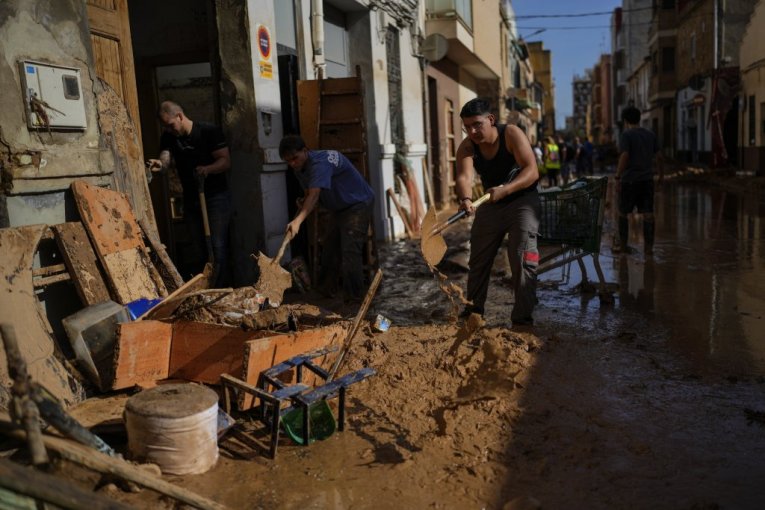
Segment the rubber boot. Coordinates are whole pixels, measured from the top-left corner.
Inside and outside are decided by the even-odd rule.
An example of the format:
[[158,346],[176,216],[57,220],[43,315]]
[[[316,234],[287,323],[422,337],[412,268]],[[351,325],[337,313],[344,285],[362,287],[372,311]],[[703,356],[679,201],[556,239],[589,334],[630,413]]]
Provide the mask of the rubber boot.
[[618,221],[620,249],[622,253],[626,253],[628,249],[628,244],[629,224],[628,217],[620,215]]
[[647,255],[653,255],[653,249],[655,233],[655,221],[645,221],[645,219],[643,223],[644,239],[644,253]]

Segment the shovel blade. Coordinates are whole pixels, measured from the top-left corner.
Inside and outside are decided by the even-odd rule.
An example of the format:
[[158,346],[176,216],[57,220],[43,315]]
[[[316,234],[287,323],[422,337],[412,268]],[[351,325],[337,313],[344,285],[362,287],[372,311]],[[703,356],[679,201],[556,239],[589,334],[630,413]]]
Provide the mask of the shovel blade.
[[421,230],[424,234],[421,238],[421,251],[427,263],[431,267],[435,267],[443,258],[446,252],[447,248],[444,238],[439,233],[433,234],[433,230],[438,227],[435,208],[430,208],[426,214],[422,224]]
[[257,258],[260,275],[255,287],[260,294],[267,298],[272,305],[278,305],[282,302],[284,291],[292,286],[292,275],[273,260],[260,252]]

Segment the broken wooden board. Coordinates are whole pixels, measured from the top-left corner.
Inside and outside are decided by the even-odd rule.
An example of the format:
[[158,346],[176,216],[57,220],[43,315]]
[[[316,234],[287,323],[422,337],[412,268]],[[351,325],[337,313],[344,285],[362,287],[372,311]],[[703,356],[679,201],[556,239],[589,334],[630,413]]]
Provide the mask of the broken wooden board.
[[110,388],[114,390],[128,388],[143,383],[149,383],[168,378],[173,325],[169,323],[145,320],[118,324],[115,350],[114,377]]
[[245,346],[248,341],[270,335],[272,332],[260,330],[248,331],[235,327],[187,321],[180,321],[173,324],[173,336],[170,356],[169,377],[218,385],[221,373],[242,374]]
[[187,282],[167,297],[160,303],[146,312],[145,314],[138,318],[138,320],[150,319],[157,320],[166,319],[172,317],[178,307],[183,301],[188,294],[209,288],[209,279],[212,272],[212,266],[207,264],[204,271]]
[[[0,229],[0,252],[4,261],[0,268],[0,322],[14,326],[21,354],[27,364],[28,371],[34,381],[44,386],[67,407],[84,399],[84,390],[79,382],[68,372],[63,364],[55,355],[55,345],[40,304],[33,288],[33,261],[40,239],[47,228],[44,224],[14,228]],[[8,372],[4,348],[0,345],[0,407],[7,402],[8,396],[6,388],[10,387],[11,383]]]
[[83,181],[74,181],[71,186],[84,226],[88,233],[114,293],[117,302],[123,305],[140,298],[153,298],[167,295],[166,289],[160,280],[152,277],[153,267],[146,253],[142,238],[142,233],[127,199],[124,194],[90,185]]
[[97,262],[96,256],[84,227],[80,222],[70,222],[52,226],[57,244],[61,252],[68,270],[71,275],[76,290],[84,305],[87,306],[103,302],[111,299]]
[[126,304],[141,298],[154,298],[158,296],[166,296],[167,292],[162,283],[161,287],[156,279],[151,276],[151,263],[145,252],[140,247],[103,255],[103,261],[114,287],[117,303]]
[[183,286],[184,282],[179,272],[167,253],[165,247],[161,242],[157,234],[145,220],[139,219],[138,222],[149,245],[157,260],[155,264],[166,285],[167,289],[172,292]]
[[[243,372],[241,379],[252,385],[257,386],[260,373],[292,357],[322,348],[335,345],[340,346],[347,333],[348,323],[337,323],[327,326],[250,340],[245,343]],[[328,370],[337,353],[333,353],[322,358],[313,361]],[[247,395],[239,402],[242,410],[250,408],[253,404],[252,396]],[[304,383],[311,385],[316,383],[314,375],[305,373]],[[289,383],[294,381],[284,380]]]

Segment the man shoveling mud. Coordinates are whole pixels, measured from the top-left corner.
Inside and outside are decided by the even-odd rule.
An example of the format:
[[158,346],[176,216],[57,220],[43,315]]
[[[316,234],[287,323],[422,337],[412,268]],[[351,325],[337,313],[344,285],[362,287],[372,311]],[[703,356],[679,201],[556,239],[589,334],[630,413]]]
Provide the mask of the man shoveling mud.
[[286,234],[293,237],[297,234],[301,225],[318,203],[331,212],[332,217],[327,224],[328,230],[322,255],[319,288],[327,294],[333,294],[338,275],[342,276],[344,298],[348,301],[361,301],[365,294],[362,254],[372,212],[374,193],[362,175],[344,155],[332,150],[309,150],[300,136],[288,135],[281,140],[279,148],[280,156],[293,170],[306,194],[294,219],[287,225]]
[[[517,126],[497,124],[489,103],[482,99],[473,99],[465,104],[460,113],[464,130],[468,136],[460,145],[457,152],[457,172],[456,191],[460,201],[460,209],[475,215],[470,238],[471,248],[467,289],[467,299],[473,303],[463,311],[462,316],[466,317],[473,313],[483,315],[492,265],[505,236],[509,235],[507,248],[511,270],[515,301],[511,316],[513,325],[533,325],[532,313],[536,302],[536,272],[539,260],[537,244],[540,210],[540,203],[537,189],[539,174],[534,153],[526,136]],[[475,170],[480,176],[485,190],[490,196],[489,202],[475,210],[471,198]],[[508,182],[510,172],[516,164],[521,169],[517,176]]]

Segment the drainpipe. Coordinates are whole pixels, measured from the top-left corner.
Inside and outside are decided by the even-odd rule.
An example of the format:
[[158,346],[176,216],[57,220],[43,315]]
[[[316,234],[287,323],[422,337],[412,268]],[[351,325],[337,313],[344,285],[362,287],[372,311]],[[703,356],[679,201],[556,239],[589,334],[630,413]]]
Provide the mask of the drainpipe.
[[714,70],[717,71],[719,64],[719,43],[718,36],[719,38],[718,25],[718,16],[719,0],[714,0],[713,7],[713,28],[714,32],[713,43],[713,54]]
[[326,75],[326,67],[324,51],[324,27],[323,0],[311,0],[311,21],[312,29],[313,59],[314,69],[317,79],[324,79]]

